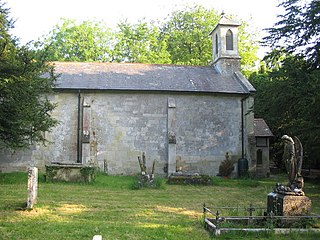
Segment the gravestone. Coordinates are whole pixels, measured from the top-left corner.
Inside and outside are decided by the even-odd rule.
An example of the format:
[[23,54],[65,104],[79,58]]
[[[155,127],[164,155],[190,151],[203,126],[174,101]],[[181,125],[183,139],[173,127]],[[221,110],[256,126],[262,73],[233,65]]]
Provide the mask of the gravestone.
[[267,205],[267,211],[269,214],[273,214],[277,216],[298,216],[307,215],[311,210],[311,199],[306,196],[288,195],[272,192],[268,194]]
[[38,180],[38,169],[35,167],[29,167],[28,170],[28,194],[27,205],[27,209],[32,209],[37,200],[37,196]]

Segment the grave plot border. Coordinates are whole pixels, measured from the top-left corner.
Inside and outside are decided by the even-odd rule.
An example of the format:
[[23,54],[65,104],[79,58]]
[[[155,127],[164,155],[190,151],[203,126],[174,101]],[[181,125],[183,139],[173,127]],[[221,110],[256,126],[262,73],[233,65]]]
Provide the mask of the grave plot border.
[[[222,216],[218,210],[214,212],[204,205],[203,206],[204,226],[209,232],[216,236],[220,235],[224,233],[237,231],[250,232],[273,232],[276,234],[287,234],[291,232],[313,232],[320,233],[320,229],[316,228],[307,228],[287,227],[289,226],[281,227],[275,227],[271,224],[266,224],[279,221],[292,222],[304,219],[308,220],[315,219],[320,219],[320,215],[312,214],[305,216],[276,216],[272,215],[262,216],[252,216],[253,205],[251,203],[247,210],[250,214],[250,216],[230,216],[226,217]],[[222,222],[238,223],[242,222],[244,226],[247,225],[247,227],[226,227],[222,227]],[[264,223],[264,227],[248,227],[250,225],[256,223]],[[236,209],[240,207],[222,207],[222,209]],[[212,214],[213,218],[207,217],[208,214]]]

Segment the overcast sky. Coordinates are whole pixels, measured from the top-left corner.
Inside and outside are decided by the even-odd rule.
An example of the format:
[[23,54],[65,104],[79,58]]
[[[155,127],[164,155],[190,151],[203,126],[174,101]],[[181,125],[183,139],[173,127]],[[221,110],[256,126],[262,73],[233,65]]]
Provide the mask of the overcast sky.
[[48,33],[59,21],[62,18],[67,18],[79,20],[102,20],[110,27],[114,26],[121,20],[127,19],[129,22],[136,23],[139,19],[154,20],[161,20],[174,10],[182,9],[187,5],[199,4],[207,8],[212,8],[220,12],[224,11],[228,15],[236,15],[241,19],[247,21],[253,28],[262,33],[262,29],[272,27],[276,21],[276,17],[281,11],[277,6],[280,0],[53,0],[3,0],[7,2],[6,6],[11,9],[11,17],[16,19],[15,28],[12,32],[14,36],[19,37],[22,43],[26,43],[32,40],[36,40],[43,35]]

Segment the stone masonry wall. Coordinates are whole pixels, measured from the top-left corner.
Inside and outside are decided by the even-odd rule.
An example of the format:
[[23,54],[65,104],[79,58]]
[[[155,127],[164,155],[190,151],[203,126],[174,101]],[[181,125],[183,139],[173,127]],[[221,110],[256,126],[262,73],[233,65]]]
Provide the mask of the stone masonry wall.
[[[198,172],[203,174],[216,175],[221,161],[224,160],[226,152],[236,160],[241,156],[241,97],[230,95],[218,95],[200,94],[196,95],[188,94],[177,94],[129,92],[96,92],[94,93],[82,93],[86,107],[87,120],[86,124],[90,134],[89,143],[82,143],[82,154],[84,163],[94,162],[103,170],[111,174],[135,174],[140,171],[137,158],[142,152],[146,152],[147,164],[147,169],[151,169],[152,162],[156,159],[156,173],[165,175],[168,167],[168,98],[175,102],[174,110],[170,116],[175,122],[171,130],[175,133],[176,141],[174,151],[176,169],[191,172]],[[52,142],[46,146],[36,146],[27,151],[21,151],[9,154],[7,150],[0,153],[0,171],[22,170],[31,165],[44,169],[45,164],[52,162],[61,162],[68,163],[77,161],[77,127],[78,105],[78,93],[61,93],[51,97],[59,105],[53,114],[61,123],[50,133],[46,133],[46,137]]]
[[195,172],[199,172],[211,175],[216,175],[220,164],[225,158],[226,151],[234,160],[238,159],[241,153],[241,101],[232,97],[222,97],[202,96],[200,97],[192,96],[177,98],[177,168],[184,171]]

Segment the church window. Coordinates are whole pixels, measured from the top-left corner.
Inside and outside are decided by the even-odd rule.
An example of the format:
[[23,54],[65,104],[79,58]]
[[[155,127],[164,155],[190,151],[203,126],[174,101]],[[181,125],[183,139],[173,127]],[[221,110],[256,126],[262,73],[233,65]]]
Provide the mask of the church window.
[[234,50],[233,45],[233,34],[231,30],[229,29],[226,34],[226,50]]
[[218,36],[216,33],[215,38],[215,53],[218,54]]
[[263,153],[261,149],[258,149],[257,152],[257,164],[262,164],[263,162],[262,157],[262,153]]
[[261,137],[257,137],[256,140],[256,146],[259,147],[267,147],[268,145],[267,138]]

